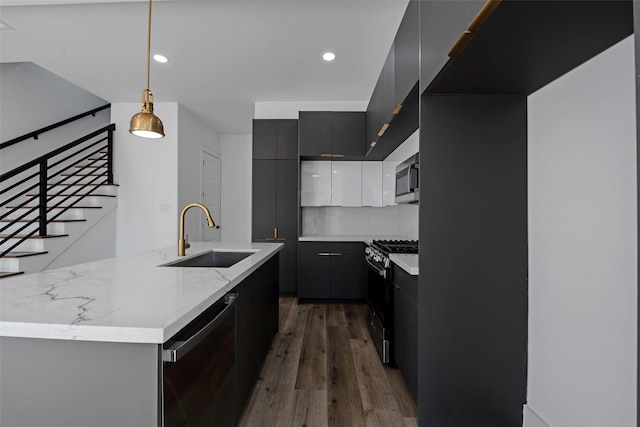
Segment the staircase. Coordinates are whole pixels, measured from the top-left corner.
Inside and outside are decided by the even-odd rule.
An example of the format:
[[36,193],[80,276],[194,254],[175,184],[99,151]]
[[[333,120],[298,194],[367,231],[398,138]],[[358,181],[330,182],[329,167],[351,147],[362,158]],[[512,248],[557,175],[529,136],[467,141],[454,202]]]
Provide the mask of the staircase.
[[117,207],[117,185],[112,182],[112,135],[115,125],[109,125],[8,172],[0,175],[0,279],[26,273],[42,271],[53,264],[76,242],[77,242]]

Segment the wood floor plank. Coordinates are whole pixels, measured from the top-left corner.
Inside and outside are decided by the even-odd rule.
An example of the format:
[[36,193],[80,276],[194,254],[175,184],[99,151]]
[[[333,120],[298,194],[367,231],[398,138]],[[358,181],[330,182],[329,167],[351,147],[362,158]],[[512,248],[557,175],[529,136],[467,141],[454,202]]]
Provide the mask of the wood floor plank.
[[328,427],[327,412],[327,390],[295,390],[294,395],[294,406],[291,426],[320,427]]
[[327,306],[327,327],[347,327],[346,320],[344,314],[344,309],[343,305],[337,304],[331,304]]
[[301,390],[327,390],[327,370],[326,347],[326,305],[314,305],[307,312],[306,326],[303,341],[297,378],[295,388]]
[[357,339],[365,341],[370,339],[370,335],[368,330],[366,321],[367,317],[366,306],[361,304],[350,304],[344,306],[343,312],[346,325],[350,333],[350,338]]
[[418,427],[417,420],[416,418],[409,417],[405,417],[404,419],[405,423],[404,426],[407,427]]
[[279,297],[279,330],[282,329],[287,319],[292,306],[295,300],[294,298],[286,297]]
[[295,300],[291,306],[289,314],[280,331],[283,336],[288,335],[294,335],[302,340],[304,333],[306,322],[307,314],[311,306],[306,304],[300,305]]
[[327,371],[328,377],[327,386],[328,408],[328,422],[330,426],[350,426],[355,427],[366,426],[366,421],[359,390],[356,373],[347,330],[343,327],[327,327],[327,346],[328,350],[327,361]]
[[241,425],[247,426],[264,425],[291,425],[294,403],[294,389],[302,342],[302,338],[295,338],[291,335],[276,337],[275,351],[271,352],[267,357],[261,373],[261,379],[254,390],[255,398],[252,398],[245,412]]
[[[280,301],[280,329],[274,340],[258,380],[240,422],[239,426],[318,426],[417,427],[417,407],[407,389],[399,370],[382,364],[370,338],[366,323],[366,305],[351,305],[332,304],[320,305],[299,304],[295,297],[282,297]],[[322,357],[315,357],[322,352],[324,335],[325,390],[301,389],[295,387],[316,387],[321,382]]]
[[391,387],[377,353],[372,344],[361,340],[349,340],[356,372],[359,389],[368,427],[389,426],[400,426],[404,424],[404,418],[397,406]]
[[417,405],[409,391],[399,369],[390,367],[386,365],[384,367],[385,372],[390,384],[396,402],[401,413],[404,417],[415,418],[417,417]]

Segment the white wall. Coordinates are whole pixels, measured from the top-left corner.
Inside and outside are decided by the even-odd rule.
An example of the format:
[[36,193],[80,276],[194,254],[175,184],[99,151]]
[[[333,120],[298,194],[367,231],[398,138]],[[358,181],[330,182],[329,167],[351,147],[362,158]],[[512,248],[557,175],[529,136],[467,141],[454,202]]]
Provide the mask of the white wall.
[[530,96],[528,101],[529,139],[528,163],[529,197],[529,313],[528,406],[539,418],[529,417],[526,426],[540,425],[542,420],[551,427],[579,426],[584,427],[636,427],[637,307],[637,275],[636,142],[634,84],[634,42],[630,37]]
[[298,111],[366,111],[368,101],[318,101],[314,102],[255,102],[254,119],[298,119]]
[[163,122],[166,136],[161,139],[145,139],[131,135],[128,131],[131,117],[140,111],[140,103],[111,104],[112,121],[116,123],[116,130],[114,136],[114,180],[119,184],[116,241],[116,255],[121,256],[143,251],[177,244],[178,216],[178,103],[154,103],[155,112]]
[[220,141],[221,162],[222,172],[221,217],[220,218],[222,241],[251,242],[251,196],[252,186],[251,182],[252,172],[252,135],[222,135]]
[[[220,156],[220,138],[216,131],[201,120],[183,106],[178,105],[178,175],[177,211],[178,215],[184,206],[190,203],[202,201],[200,188],[201,174],[201,151],[203,146],[218,156]],[[189,241],[198,241],[200,236],[200,226],[204,220],[204,213],[198,208],[189,210],[185,216],[185,232],[189,237]],[[219,220],[214,217],[214,221]]]
[[6,141],[106,104],[106,101],[44,69],[30,62],[0,63],[0,86],[2,93],[0,97],[0,141]]

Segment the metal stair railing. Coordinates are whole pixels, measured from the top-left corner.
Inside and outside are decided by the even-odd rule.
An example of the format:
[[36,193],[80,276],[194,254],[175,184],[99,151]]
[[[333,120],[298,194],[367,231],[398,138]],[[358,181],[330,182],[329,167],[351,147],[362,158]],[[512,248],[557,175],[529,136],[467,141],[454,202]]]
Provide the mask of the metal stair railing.
[[[0,203],[0,208],[8,208],[6,213],[0,214],[0,221],[12,216],[7,225],[0,226],[0,235],[14,224],[24,222],[25,224],[0,239],[0,246],[19,236],[19,240],[0,252],[0,259],[6,255],[23,242],[34,235],[47,236],[47,225],[75,206],[81,200],[90,195],[98,188],[104,185],[113,184],[113,134],[116,124],[110,124],[18,167],[0,175],[0,196],[5,195],[6,199]],[[93,176],[83,172],[106,167],[106,174]],[[34,229],[24,235],[19,234],[34,224],[38,224]],[[26,195],[26,199],[14,206],[9,205]],[[57,197],[63,198],[51,205],[48,204]],[[37,216],[29,219],[28,216],[37,211]],[[65,202],[75,198],[73,202],[65,206]],[[28,193],[37,189],[36,196]],[[26,211],[15,216],[22,209]],[[54,209],[59,211],[50,215]],[[30,206],[35,201],[37,206]]]

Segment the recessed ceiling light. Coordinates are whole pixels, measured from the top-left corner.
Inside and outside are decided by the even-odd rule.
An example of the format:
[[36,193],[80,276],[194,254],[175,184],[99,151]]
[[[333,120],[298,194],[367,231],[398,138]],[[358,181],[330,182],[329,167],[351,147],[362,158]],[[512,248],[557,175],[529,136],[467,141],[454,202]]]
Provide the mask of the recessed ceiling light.
[[164,56],[159,54],[154,54],[156,55],[153,55],[154,60],[160,63],[166,63],[168,62],[168,58]]
[[334,60],[335,60],[336,56],[335,53],[331,52],[327,52],[323,54],[322,57],[325,61],[330,62]]

